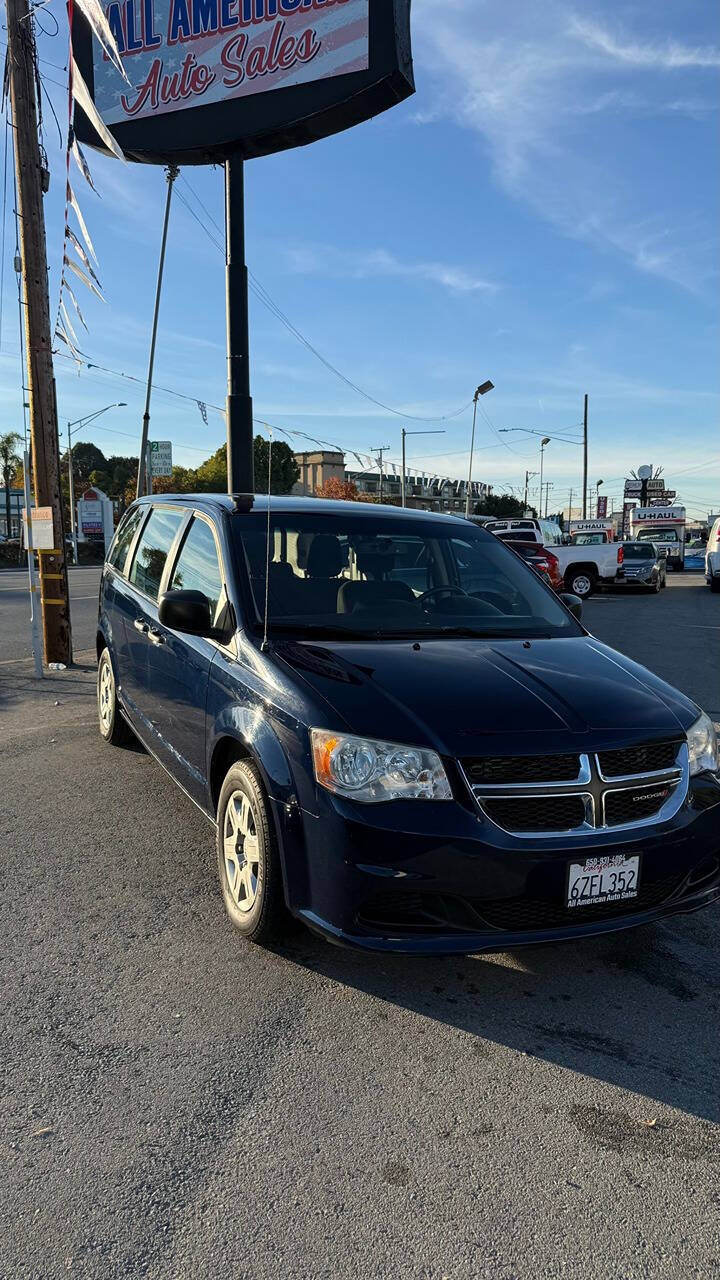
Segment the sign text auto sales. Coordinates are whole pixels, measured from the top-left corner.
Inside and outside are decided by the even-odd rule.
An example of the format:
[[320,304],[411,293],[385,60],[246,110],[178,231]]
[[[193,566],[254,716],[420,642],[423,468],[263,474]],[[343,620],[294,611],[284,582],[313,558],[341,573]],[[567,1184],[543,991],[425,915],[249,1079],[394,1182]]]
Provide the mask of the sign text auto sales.
[[95,102],[107,125],[150,116],[367,69],[368,65],[368,0],[112,0],[105,11],[132,87],[122,81],[99,48],[95,47]]

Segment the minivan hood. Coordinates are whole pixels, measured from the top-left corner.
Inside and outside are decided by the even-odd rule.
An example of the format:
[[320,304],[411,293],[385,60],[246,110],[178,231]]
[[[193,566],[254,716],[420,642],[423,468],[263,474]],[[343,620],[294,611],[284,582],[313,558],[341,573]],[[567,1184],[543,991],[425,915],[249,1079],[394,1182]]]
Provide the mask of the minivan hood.
[[317,727],[340,728],[360,735],[433,747],[441,753],[457,757],[484,751],[517,754],[568,749],[569,733],[577,750],[637,740],[681,736],[697,717],[699,711],[691,701],[645,669],[590,637],[537,640],[426,639],[415,648],[409,641],[354,642],[336,641],[283,643],[275,648],[275,655],[329,705],[335,715],[331,722]]

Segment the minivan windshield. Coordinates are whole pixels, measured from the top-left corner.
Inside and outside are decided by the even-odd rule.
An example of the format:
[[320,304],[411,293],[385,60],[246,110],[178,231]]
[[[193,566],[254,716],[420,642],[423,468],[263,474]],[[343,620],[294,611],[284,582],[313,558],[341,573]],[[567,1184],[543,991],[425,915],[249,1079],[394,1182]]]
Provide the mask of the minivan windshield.
[[583,634],[580,626],[537,575],[494,536],[466,522],[453,522],[419,515],[417,519],[357,514],[350,508],[336,513],[272,512],[270,528],[270,574],[266,584],[267,518],[263,512],[232,515],[231,524],[241,566],[249,584],[258,629],[262,627],[267,589],[269,633],[305,637],[356,638],[459,636],[537,638]]

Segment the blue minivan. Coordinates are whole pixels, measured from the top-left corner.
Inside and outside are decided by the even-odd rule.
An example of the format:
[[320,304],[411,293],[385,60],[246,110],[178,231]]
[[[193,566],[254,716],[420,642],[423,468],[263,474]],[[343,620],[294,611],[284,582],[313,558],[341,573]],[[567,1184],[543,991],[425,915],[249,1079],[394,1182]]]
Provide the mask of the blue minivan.
[[609,931],[702,907],[720,897],[720,765],[714,724],[691,700],[589,635],[579,621],[580,601],[557,597],[516,554],[490,533],[462,519],[389,507],[308,499],[184,496],[143,498],[124,514],[103,569],[97,635],[99,724],[104,740],[118,745],[134,734],[215,826],[220,884],[229,918],[245,937],[261,943],[280,936],[289,913],[331,941],[365,948],[414,952],[476,952]]

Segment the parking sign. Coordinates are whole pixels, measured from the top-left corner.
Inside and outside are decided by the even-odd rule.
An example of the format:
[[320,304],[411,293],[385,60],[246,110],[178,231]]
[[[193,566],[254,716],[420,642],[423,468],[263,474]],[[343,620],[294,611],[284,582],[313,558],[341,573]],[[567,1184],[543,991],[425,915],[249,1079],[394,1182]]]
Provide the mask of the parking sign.
[[150,451],[151,473],[152,477],[170,477],[172,473],[172,441],[151,441],[149,445]]

